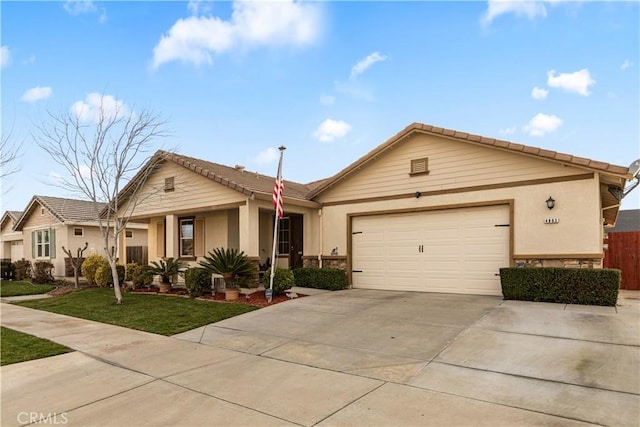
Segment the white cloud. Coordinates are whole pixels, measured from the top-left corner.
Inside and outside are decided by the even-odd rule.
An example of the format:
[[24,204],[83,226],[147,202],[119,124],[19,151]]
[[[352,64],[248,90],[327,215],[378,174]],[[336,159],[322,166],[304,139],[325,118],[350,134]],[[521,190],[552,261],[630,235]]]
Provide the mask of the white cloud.
[[202,14],[209,13],[213,10],[213,3],[209,1],[201,0],[192,0],[188,2],[187,8],[192,15],[198,15]]
[[542,99],[546,99],[548,95],[549,91],[543,88],[538,88],[537,86],[532,89],[532,90],[531,94],[532,98],[540,100]]
[[9,64],[11,60],[9,47],[5,45],[4,45],[0,47],[0,68],[4,68],[9,65]]
[[253,160],[255,163],[263,165],[264,164],[269,164],[274,162],[279,159],[279,151],[272,147],[267,148],[267,149],[260,152],[258,154]]
[[69,0],[65,2],[63,8],[71,15],[76,16],[82,14],[88,13],[92,13],[97,11],[96,5],[90,0]]
[[82,122],[92,122],[96,123],[100,121],[101,116],[107,119],[129,115],[129,110],[123,101],[117,99],[110,95],[105,95],[98,93],[91,93],[86,96],[84,101],[80,100],[74,103],[71,108],[71,112]]
[[325,106],[329,106],[334,104],[336,99],[334,96],[328,95],[322,95],[320,98],[320,103]]
[[384,61],[388,59],[388,57],[379,53],[378,51],[377,51],[370,54],[365,58],[361,60],[356,64],[352,68],[350,76],[351,80],[355,78],[359,75],[363,73],[374,64],[378,62]]
[[52,87],[43,87],[37,86],[27,90],[22,96],[21,99],[22,101],[32,103],[49,98],[52,94]]
[[482,25],[487,26],[497,17],[505,14],[512,13],[518,16],[525,16],[529,19],[532,20],[538,17],[546,17],[547,13],[546,8],[543,2],[539,1],[519,0],[515,1],[503,0],[489,0],[487,9],[483,14],[480,21]]
[[344,137],[351,129],[351,125],[345,122],[340,120],[327,119],[321,123],[319,127],[314,131],[313,136],[321,142],[330,142],[338,138]]
[[624,70],[629,68],[633,66],[633,62],[632,62],[627,59],[621,64],[620,69]]
[[515,133],[517,129],[517,127],[515,126],[510,126],[512,127],[498,129],[500,134],[510,135]]
[[70,15],[75,16],[99,12],[100,14],[98,20],[100,24],[106,22],[107,18],[106,9],[102,7],[98,8],[95,3],[91,0],[67,0],[63,6],[64,8]]
[[560,88],[566,91],[577,93],[583,96],[589,96],[589,87],[595,84],[596,82],[590,75],[589,71],[587,68],[571,73],[566,73],[556,74],[556,70],[550,70],[547,74],[548,77],[547,82],[548,86],[553,87]]
[[552,132],[559,128],[562,124],[563,120],[558,117],[554,115],[547,115],[542,113],[538,113],[530,120],[528,124],[523,127],[523,130],[527,133],[532,136],[543,136],[547,133]]
[[160,40],[154,48],[153,67],[156,68],[165,63],[176,60],[196,65],[212,63],[212,54],[221,54],[239,46],[247,48],[266,45],[289,45],[300,46],[312,43],[319,37],[321,26],[321,10],[318,4],[294,2],[289,0],[274,2],[250,1],[234,1],[231,20],[224,20],[217,17],[209,17],[193,16],[178,20]]

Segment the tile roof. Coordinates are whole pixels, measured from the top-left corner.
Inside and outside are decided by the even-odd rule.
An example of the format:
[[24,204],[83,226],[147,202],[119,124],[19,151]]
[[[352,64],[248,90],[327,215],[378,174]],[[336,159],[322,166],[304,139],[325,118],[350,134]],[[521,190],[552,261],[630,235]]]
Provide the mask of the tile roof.
[[[160,151],[155,154],[167,160],[191,170],[205,177],[242,193],[249,195],[255,192],[269,195],[273,192],[275,177],[252,172],[240,167],[231,167],[203,160],[168,152]],[[309,192],[309,189],[306,185],[291,181],[284,180],[285,184],[284,189],[284,197],[306,200],[306,196]]]
[[569,165],[614,175],[628,179],[632,179],[627,167],[620,166],[567,154],[511,142],[453,130],[442,128],[420,123],[412,123],[394,136],[345,168],[332,177],[325,180],[310,193],[308,197],[314,197],[385,151],[414,133],[423,133],[442,136],[464,142],[485,146],[558,162]]
[[[38,203],[45,208],[57,219],[61,222],[93,221],[96,220],[96,214],[94,208],[94,203],[90,201],[46,196],[41,196],[37,195],[32,198],[27,207],[20,217],[16,224],[16,229],[22,226],[24,221],[29,217]],[[103,203],[98,203],[98,210],[101,210],[107,205]]]
[[640,209],[635,209],[633,210],[620,210],[618,214],[617,220],[614,227],[606,229],[606,233],[623,232],[633,232],[640,231]]

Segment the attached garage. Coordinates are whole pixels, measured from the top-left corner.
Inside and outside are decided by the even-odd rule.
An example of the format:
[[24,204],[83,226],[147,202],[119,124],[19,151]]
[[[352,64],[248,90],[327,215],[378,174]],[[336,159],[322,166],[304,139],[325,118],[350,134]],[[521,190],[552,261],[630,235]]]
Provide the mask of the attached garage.
[[414,212],[369,214],[351,217],[352,273],[352,284],[356,288],[475,294],[501,295],[500,281],[498,275],[499,269],[510,265],[510,205],[499,205],[431,210]]

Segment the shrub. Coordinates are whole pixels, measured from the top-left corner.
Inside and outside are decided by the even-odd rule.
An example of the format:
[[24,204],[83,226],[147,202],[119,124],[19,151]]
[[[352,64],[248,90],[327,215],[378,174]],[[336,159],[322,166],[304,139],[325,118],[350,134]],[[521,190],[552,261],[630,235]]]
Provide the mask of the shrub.
[[50,261],[39,260],[34,262],[33,275],[33,282],[41,284],[52,283],[54,280],[52,273],[54,266]]
[[500,269],[501,284],[504,298],[508,300],[523,300],[528,301],[610,306],[616,306],[620,281],[620,271],[613,269],[584,269],[562,268],[526,267],[524,268],[504,268]]
[[143,287],[149,287],[153,281],[154,275],[152,271],[150,266],[146,265],[144,266],[138,266],[136,270],[135,269],[135,274],[132,278],[134,288]]
[[130,262],[132,263],[127,263],[125,267],[125,280],[128,281],[134,281],[134,277],[139,273],[141,266],[135,262]]
[[190,268],[186,271],[185,276],[185,284],[189,292],[192,297],[197,297],[202,295],[203,293],[211,291],[212,286],[211,273],[207,270],[203,268],[194,267],[196,268]]
[[293,270],[296,285],[305,287],[329,290],[333,291],[345,289],[348,285],[347,276],[345,270],[334,268],[299,268]]
[[[294,276],[293,272],[291,270],[282,268],[276,268],[273,283],[273,295],[279,295],[284,294],[286,290],[290,289],[295,283]],[[269,288],[270,280],[271,268],[265,272],[263,279],[263,283],[265,288]]]
[[[114,280],[113,279],[110,265],[108,263],[99,267],[98,268],[95,273],[95,280],[97,285],[101,287],[106,287],[113,284]],[[119,284],[123,282],[125,274],[125,267],[122,265],[116,265],[116,269],[119,281]]]
[[30,261],[24,259],[14,262],[15,272],[15,279],[19,281],[31,278],[31,273],[32,267]]
[[2,261],[1,263],[0,261],[0,266],[1,276],[2,280],[12,280],[14,279],[15,271],[15,264],[7,261]]
[[90,285],[97,285],[96,277],[96,273],[99,268],[105,266],[109,266],[107,259],[103,256],[99,254],[91,254],[85,258],[85,260],[82,265],[81,270],[82,274]]

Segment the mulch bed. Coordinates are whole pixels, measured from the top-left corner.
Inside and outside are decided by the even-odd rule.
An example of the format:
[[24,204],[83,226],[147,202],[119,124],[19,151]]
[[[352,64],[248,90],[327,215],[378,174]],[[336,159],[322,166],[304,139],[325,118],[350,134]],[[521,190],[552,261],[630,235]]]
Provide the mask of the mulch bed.
[[[285,295],[273,296],[271,303],[267,302],[264,291],[258,291],[248,295],[240,294],[239,299],[232,301],[225,301],[225,294],[220,292],[212,294],[210,292],[196,299],[208,301],[227,302],[243,304],[261,307],[264,307],[287,301],[291,299]],[[146,293],[164,295],[171,295],[188,297],[188,293],[185,289],[177,288],[172,289],[167,293],[159,294],[159,288],[153,286],[149,288],[139,288],[131,293]],[[299,298],[304,297],[307,295],[297,294]]]

